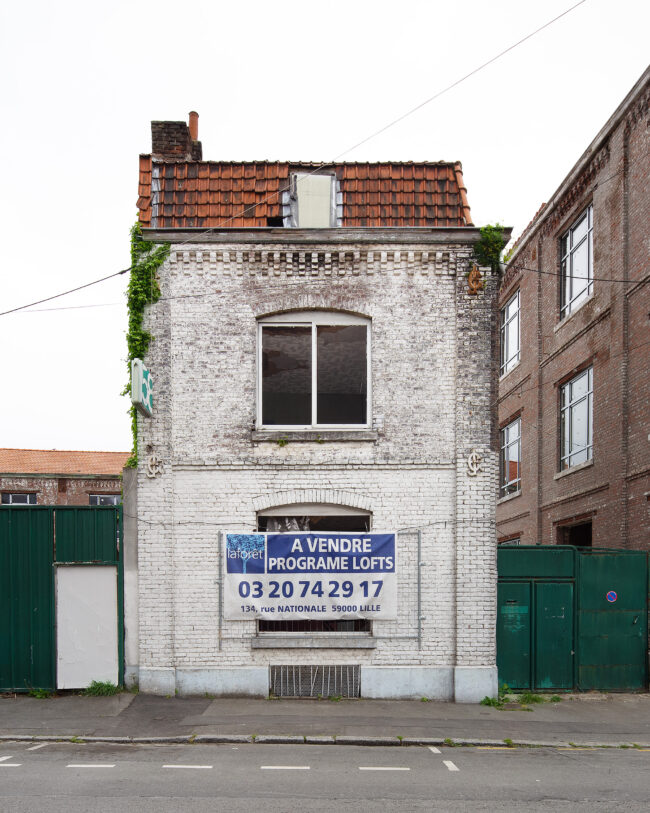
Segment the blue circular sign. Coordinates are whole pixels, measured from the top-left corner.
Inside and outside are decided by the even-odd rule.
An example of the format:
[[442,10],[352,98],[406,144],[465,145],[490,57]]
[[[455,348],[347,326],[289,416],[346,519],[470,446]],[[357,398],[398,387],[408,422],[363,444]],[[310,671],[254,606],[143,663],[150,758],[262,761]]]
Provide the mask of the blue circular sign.
[[609,603],[613,603],[616,602],[618,597],[616,592],[612,590],[613,591],[609,591],[606,595],[606,598]]

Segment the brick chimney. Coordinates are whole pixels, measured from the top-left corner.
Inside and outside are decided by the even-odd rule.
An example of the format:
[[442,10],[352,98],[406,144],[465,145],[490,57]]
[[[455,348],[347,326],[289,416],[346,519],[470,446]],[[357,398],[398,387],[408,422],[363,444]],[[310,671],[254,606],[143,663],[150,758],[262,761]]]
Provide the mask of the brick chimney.
[[192,111],[189,115],[189,126],[183,121],[151,121],[152,137],[152,156],[166,160],[191,161],[202,161],[202,146],[198,138],[198,113]]

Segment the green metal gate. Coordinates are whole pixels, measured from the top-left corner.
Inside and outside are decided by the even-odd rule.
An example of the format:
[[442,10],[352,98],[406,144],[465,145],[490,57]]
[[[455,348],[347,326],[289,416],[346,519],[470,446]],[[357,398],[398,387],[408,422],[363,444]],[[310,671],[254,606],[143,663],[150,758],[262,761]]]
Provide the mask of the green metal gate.
[[74,564],[115,565],[118,573],[119,673],[123,674],[123,558],[120,552],[122,506],[2,506],[0,510],[0,691],[28,691],[33,688],[54,689],[56,685],[55,619],[55,569],[57,565]]
[[500,682],[517,689],[562,690],[643,691],[647,685],[648,579],[648,557],[644,552],[596,549],[579,549],[569,546],[502,547],[498,552],[497,662]]
[[55,684],[54,653],[53,528],[53,513],[46,508],[0,508],[0,690],[40,688],[51,689]]
[[574,645],[575,628],[574,595],[575,549],[563,547],[543,548],[500,548],[498,555],[497,663],[499,672],[499,681],[513,688],[548,690],[572,689],[574,680]]
[[577,684],[580,690],[638,691],[644,689],[646,684],[647,621],[647,555],[642,552],[617,552],[592,550],[590,555],[578,555],[579,605],[579,663]]

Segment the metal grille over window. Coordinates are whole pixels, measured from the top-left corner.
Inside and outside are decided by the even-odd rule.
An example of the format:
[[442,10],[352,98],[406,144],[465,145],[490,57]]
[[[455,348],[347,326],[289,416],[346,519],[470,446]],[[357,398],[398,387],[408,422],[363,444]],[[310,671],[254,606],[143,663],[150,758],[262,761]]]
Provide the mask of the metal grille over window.
[[284,665],[270,666],[270,694],[276,697],[337,697],[352,698],[360,696],[360,665],[312,665],[306,666]]
[[561,389],[561,469],[564,470],[592,459],[593,453],[593,368],[590,367],[567,383]]
[[501,363],[500,370],[502,376],[516,366],[520,359],[520,321],[519,317],[520,301],[520,294],[518,290],[501,311],[501,325],[500,332],[501,354]]
[[561,303],[561,318],[566,317],[591,295],[593,287],[593,208],[591,205],[561,239],[562,284]]
[[501,430],[500,478],[500,497],[521,491],[521,420],[519,417]]

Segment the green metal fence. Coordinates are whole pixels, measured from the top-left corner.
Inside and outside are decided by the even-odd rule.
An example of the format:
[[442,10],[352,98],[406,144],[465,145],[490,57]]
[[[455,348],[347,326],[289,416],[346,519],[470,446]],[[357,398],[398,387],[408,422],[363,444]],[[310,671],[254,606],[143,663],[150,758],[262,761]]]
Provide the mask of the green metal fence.
[[113,565],[118,569],[118,645],[119,675],[123,676],[123,558],[121,554],[122,526],[122,506],[2,506],[0,510],[0,691],[28,691],[35,688],[52,689],[56,687],[55,615],[55,569],[58,565],[73,564]]
[[644,691],[647,687],[648,577],[648,556],[644,552],[603,549],[580,549],[569,546],[524,546],[498,549],[497,661],[500,682],[517,689],[559,690]]

